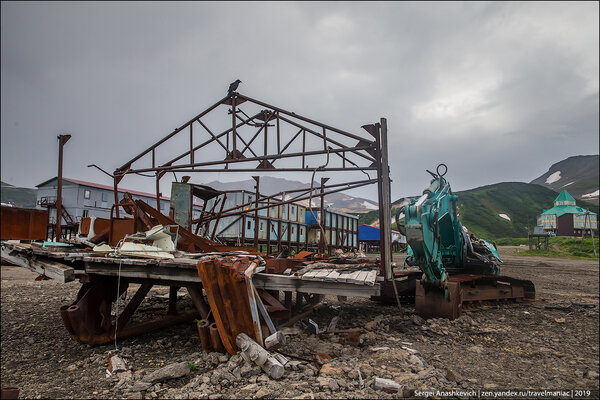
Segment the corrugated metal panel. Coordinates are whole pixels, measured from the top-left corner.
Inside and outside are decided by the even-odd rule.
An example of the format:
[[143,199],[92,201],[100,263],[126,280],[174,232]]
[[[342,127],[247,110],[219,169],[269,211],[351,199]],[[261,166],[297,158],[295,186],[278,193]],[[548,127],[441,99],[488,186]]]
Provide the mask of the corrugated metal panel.
[[290,241],[292,242],[296,242],[298,238],[299,231],[298,230],[298,224],[290,223]]

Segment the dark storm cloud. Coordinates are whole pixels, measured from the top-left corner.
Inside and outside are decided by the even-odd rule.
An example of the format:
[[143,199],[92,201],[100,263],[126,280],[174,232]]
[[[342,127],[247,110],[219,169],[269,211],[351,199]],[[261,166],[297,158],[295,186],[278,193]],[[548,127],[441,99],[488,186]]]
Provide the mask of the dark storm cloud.
[[[360,125],[388,118],[393,198],[419,193],[429,180],[424,170],[445,161],[455,191],[502,181],[528,181],[544,173],[551,164],[572,155],[598,153],[598,3],[439,3],[338,3],[206,2],[160,3],[1,3],[1,107],[2,181],[30,187],[56,174],[56,135],[66,130],[74,136],[66,147],[65,176],[107,183],[104,176],[84,167],[93,161],[111,171],[224,95],[230,82],[241,78],[240,92],[352,132],[361,133]],[[126,186],[152,191],[152,184],[132,182]],[[373,197],[371,192],[365,191],[356,194]]]

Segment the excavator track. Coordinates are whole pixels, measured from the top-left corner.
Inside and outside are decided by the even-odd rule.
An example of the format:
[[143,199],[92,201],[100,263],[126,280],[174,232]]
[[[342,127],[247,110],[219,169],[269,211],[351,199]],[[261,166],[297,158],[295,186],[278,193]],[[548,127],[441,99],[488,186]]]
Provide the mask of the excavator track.
[[459,317],[465,308],[472,308],[473,304],[492,301],[535,301],[535,287],[533,282],[505,276],[460,274],[449,276],[447,283],[449,295],[447,300],[443,289],[433,286],[425,286],[421,280],[417,280],[415,291],[415,310],[418,315],[424,318],[445,318],[454,319]]

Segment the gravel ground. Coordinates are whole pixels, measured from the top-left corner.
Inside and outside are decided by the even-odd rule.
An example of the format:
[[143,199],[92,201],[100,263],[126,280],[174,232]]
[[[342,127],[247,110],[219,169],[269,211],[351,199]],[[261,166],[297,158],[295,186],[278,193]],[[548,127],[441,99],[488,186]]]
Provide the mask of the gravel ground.
[[[327,297],[325,304],[310,317],[321,326],[327,325],[333,316],[339,316],[338,329],[363,327],[362,344],[357,348],[337,343],[337,336],[319,339],[297,323],[300,333],[289,336],[284,352],[304,357],[323,352],[333,357],[329,362],[314,364],[291,358],[283,378],[277,381],[269,379],[259,368],[245,362],[241,357],[202,352],[195,324],[183,324],[122,341],[119,345],[88,346],[73,341],[63,327],[58,310],[60,306],[72,302],[80,285],[76,282],[61,284],[51,280],[35,281],[35,275],[21,268],[2,266],[1,299],[1,385],[20,387],[22,398],[371,398],[423,397],[425,391],[444,390],[483,391],[526,389],[541,390],[578,390],[589,398],[597,398],[599,381],[598,312],[599,287],[598,262],[563,259],[544,259],[511,256],[511,248],[501,253],[506,260],[502,274],[534,281],[538,300],[532,304],[507,304],[481,311],[465,313],[455,321],[436,319],[425,321],[414,315],[414,308],[406,306],[401,314],[396,307],[353,297],[341,303],[334,297]],[[156,296],[167,293],[167,288],[152,289],[140,308],[155,314],[166,308],[167,300]],[[107,377],[105,363],[109,351],[127,360],[128,371]],[[375,377],[393,380],[398,385],[393,394],[373,388]],[[183,298],[179,307],[192,307],[189,299]],[[547,309],[555,305],[564,309]]]

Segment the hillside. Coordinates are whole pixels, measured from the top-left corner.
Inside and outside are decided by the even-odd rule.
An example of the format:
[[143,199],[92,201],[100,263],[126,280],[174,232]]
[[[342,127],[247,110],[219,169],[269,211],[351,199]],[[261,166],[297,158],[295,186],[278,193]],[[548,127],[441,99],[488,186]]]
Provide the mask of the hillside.
[[[377,210],[377,203],[367,199],[357,197],[353,197],[339,192],[326,196],[325,203],[332,208],[342,212],[357,213],[363,213],[372,210]],[[270,195],[280,192],[303,188],[309,188],[311,184],[275,177],[265,176],[260,179],[260,188],[261,194]],[[225,182],[213,181],[205,184],[219,190],[244,190],[254,192],[255,181],[252,178],[247,180],[234,182]],[[319,207],[319,197],[312,198],[312,207]],[[308,200],[297,202],[308,207]],[[317,189],[321,185],[316,182],[312,185]]]
[[[506,182],[481,187],[466,191],[457,192],[459,199],[460,220],[466,227],[477,235],[486,238],[494,239],[502,237],[526,237],[528,228],[531,230],[536,224],[538,215],[545,209],[551,208],[557,195],[555,191],[538,185],[516,182]],[[598,206],[578,200],[577,205],[598,213]],[[500,217],[502,213],[506,218]]]
[[20,188],[0,181],[1,187],[0,191],[1,195],[1,203],[11,204],[18,207],[29,208],[35,208],[37,199],[37,189],[25,188]]
[[[537,221],[537,216],[545,209],[551,208],[557,193],[552,190],[539,185],[516,182],[505,182],[454,193],[458,196],[459,216],[461,223],[478,236],[483,238],[494,239],[502,237],[527,237],[527,227],[531,230]],[[359,216],[359,224],[364,223],[378,225],[378,212],[374,211]],[[578,200],[577,205],[598,213],[598,206]],[[393,209],[406,200],[400,199],[394,203]],[[500,214],[504,215],[506,218],[501,217]]]
[[535,179],[530,182],[553,190],[559,192],[565,189],[574,197],[578,200],[583,200],[599,205],[599,179],[600,159],[599,155],[588,155],[586,156],[573,156],[552,165],[546,173]]

